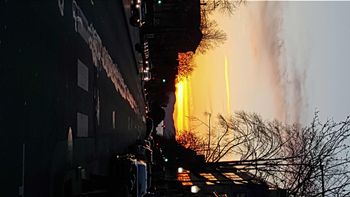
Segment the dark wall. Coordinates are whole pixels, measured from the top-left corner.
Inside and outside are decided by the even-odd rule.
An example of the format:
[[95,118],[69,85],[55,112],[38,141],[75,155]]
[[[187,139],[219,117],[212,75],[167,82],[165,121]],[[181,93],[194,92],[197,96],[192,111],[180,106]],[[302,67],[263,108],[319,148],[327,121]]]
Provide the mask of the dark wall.
[[[0,156],[2,160],[0,182],[5,184],[1,189],[1,196],[18,196],[23,177],[25,184],[24,192],[26,197],[55,196],[64,196],[64,190],[75,190],[74,185],[70,184],[74,180],[77,167],[82,166],[93,173],[106,173],[106,166],[110,156],[119,152],[134,140],[145,133],[139,132],[142,128],[142,112],[136,114],[116,90],[112,82],[103,69],[96,67],[93,62],[90,48],[84,39],[76,32],[73,17],[71,0],[59,1],[41,1],[0,1],[0,141]],[[125,55],[119,51],[132,52],[132,48],[115,39],[120,31],[116,26],[125,26],[121,1],[110,1],[96,2],[93,7],[90,1],[77,1],[86,14],[90,23],[93,23],[115,63],[119,63],[118,59],[131,57]],[[87,70],[88,86],[87,91],[78,86],[78,61],[82,62]],[[141,109],[145,105],[133,78],[124,81]],[[117,126],[113,127],[112,122],[112,113],[117,109],[124,112],[118,116]],[[122,74],[129,72],[135,66],[131,64],[120,69]],[[127,121],[136,121],[140,128],[128,128]],[[69,129],[71,129],[73,140],[71,149],[69,139]],[[58,5],[64,1],[62,15]],[[97,103],[99,103],[99,118],[97,118]],[[79,126],[78,120],[82,113],[81,125]],[[128,131],[123,134],[116,132],[118,130]],[[86,133],[78,133],[80,129]],[[120,143],[123,138],[125,143]]]

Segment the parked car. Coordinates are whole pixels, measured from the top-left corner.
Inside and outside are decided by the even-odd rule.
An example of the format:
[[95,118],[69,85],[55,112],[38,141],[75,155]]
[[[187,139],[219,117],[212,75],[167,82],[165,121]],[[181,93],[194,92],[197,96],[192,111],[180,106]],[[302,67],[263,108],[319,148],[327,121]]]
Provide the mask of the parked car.
[[147,163],[145,161],[137,159],[135,155],[129,154],[125,155],[119,155],[115,156],[112,160],[112,167],[111,171],[112,177],[112,189],[115,196],[129,196],[142,197],[146,195],[149,184],[150,186],[149,179],[149,172]]
[[131,10],[130,24],[136,27],[142,27],[142,26],[145,22],[144,23],[145,15],[144,17],[145,11],[145,9],[143,5],[142,0],[131,0],[131,6],[130,10]]

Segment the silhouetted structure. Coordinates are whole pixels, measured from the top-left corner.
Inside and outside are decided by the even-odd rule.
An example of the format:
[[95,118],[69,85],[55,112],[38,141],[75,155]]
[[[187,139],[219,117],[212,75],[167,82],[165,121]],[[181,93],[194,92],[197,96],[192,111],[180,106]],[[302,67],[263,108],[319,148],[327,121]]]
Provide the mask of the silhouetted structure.
[[141,116],[145,116],[145,106],[138,78],[132,47],[129,42],[126,22],[121,1],[71,1],[0,1],[0,19],[0,85],[2,92],[0,99],[0,114],[1,148],[0,153],[2,160],[0,182],[7,184],[1,190],[1,196],[45,197],[50,196],[76,196],[84,191],[81,182],[91,174],[105,176],[109,175],[109,160],[113,155],[122,153],[140,138],[146,136],[144,121]]
[[160,4],[154,4],[152,12],[153,20],[146,25],[143,30],[144,35],[148,38],[151,52],[151,57],[154,67],[154,71],[158,74],[157,78],[167,78],[167,83],[164,87],[166,91],[174,91],[174,80],[177,73],[177,67],[178,63],[177,58],[178,52],[195,51],[201,40],[202,36],[200,29],[200,0],[165,0]]
[[[195,151],[184,147],[175,141],[162,139],[160,142],[164,151],[164,156],[170,160],[167,163],[167,173],[169,176],[163,181],[167,191],[163,191],[163,196],[175,196],[179,194],[186,196],[216,196],[225,195],[229,197],[253,197],[257,196],[264,197],[287,197],[287,191],[278,188],[270,183],[259,178],[253,174],[239,169],[234,166],[229,162],[204,162],[204,155],[197,155]],[[191,194],[191,187],[195,186],[199,188],[198,194]]]
[[[183,187],[182,191],[189,191],[189,188],[195,186],[199,188],[198,196],[220,196],[224,195],[228,197],[254,197],[258,196],[263,197],[286,197],[287,195],[286,190],[282,190],[275,187],[264,181],[259,179],[253,175],[241,171],[234,167],[219,163],[211,164],[213,163],[206,163],[203,168],[199,168],[192,170],[183,170],[182,172],[178,172],[177,177],[179,184]],[[184,180],[180,177],[189,177]]]

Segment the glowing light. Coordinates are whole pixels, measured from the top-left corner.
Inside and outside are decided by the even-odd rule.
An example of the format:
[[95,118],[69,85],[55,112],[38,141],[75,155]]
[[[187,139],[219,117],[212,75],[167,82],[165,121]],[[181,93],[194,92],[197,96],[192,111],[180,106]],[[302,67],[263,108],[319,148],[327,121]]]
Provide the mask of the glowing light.
[[189,123],[188,119],[189,115],[189,98],[188,100],[189,94],[188,82],[187,77],[185,80],[184,78],[183,100],[183,108],[184,106],[183,112],[184,110],[183,119],[184,126],[183,130],[189,130]]
[[226,98],[227,102],[225,103],[227,103],[226,108],[227,106],[227,112],[229,115],[231,110],[230,101],[230,94],[229,79],[228,63],[227,55],[226,57],[225,55],[225,60],[224,64],[225,68],[224,75],[225,75],[226,91]]
[[200,189],[198,186],[194,185],[192,186],[191,187],[191,193],[197,193],[201,190]]
[[183,129],[183,83],[184,82],[180,81],[176,84],[176,126],[175,124],[177,132],[178,131]]
[[184,186],[194,185],[193,184],[193,182],[192,184],[191,179],[189,173],[178,173],[177,176],[177,180],[183,183],[181,184]]
[[182,185],[185,186],[190,186],[194,184],[191,182],[182,182]]
[[188,79],[186,78],[180,78],[182,79],[177,79],[176,90],[176,96],[175,111],[174,116],[175,122],[175,126],[178,134],[180,132],[189,130],[189,122],[188,118],[190,114],[189,105],[189,94],[190,92]]

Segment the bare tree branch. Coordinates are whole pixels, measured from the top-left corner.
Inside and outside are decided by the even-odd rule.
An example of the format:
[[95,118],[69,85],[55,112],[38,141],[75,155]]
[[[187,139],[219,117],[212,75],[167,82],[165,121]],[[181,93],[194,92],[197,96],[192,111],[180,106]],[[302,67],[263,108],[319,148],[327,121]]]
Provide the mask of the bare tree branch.
[[[197,149],[207,151],[206,162],[217,162],[224,158],[232,157],[232,161],[229,164],[240,169],[281,188],[288,190],[290,196],[337,196],[345,196],[349,195],[350,189],[350,164],[349,153],[350,119],[348,116],[344,121],[338,122],[328,120],[322,124],[320,120],[317,112],[309,125],[303,127],[297,124],[291,125],[287,125],[277,121],[265,121],[258,115],[253,113],[237,112],[233,116],[226,118],[221,115],[218,116],[218,124],[219,136],[212,136],[216,140],[208,148],[205,142],[209,139],[198,138],[194,137],[196,141],[201,141],[202,147]],[[234,153],[240,160],[233,160]],[[322,185],[326,186],[322,192]]]
[[221,29],[218,26],[217,22],[213,20],[211,20],[202,16],[201,24],[200,29],[201,27],[202,37],[201,41],[196,50],[203,54],[207,52],[209,50],[213,49],[226,41],[227,37],[226,33]]
[[209,14],[216,10],[224,14],[231,15],[233,15],[236,10],[241,6],[245,4],[247,2],[244,0],[209,0],[204,2],[206,3],[206,4],[204,8],[202,8],[204,11],[209,13]]

